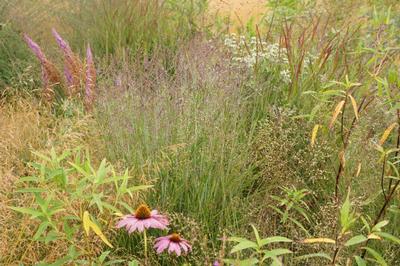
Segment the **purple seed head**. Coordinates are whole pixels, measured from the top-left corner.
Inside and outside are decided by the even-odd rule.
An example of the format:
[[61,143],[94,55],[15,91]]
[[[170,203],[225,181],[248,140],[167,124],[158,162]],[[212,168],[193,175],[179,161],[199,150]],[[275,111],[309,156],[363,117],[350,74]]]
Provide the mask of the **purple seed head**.
[[43,63],[46,61],[46,58],[38,44],[31,39],[27,34],[24,34],[24,38],[29,47],[39,60]]
[[63,39],[62,38],[54,28],[52,30],[53,35],[55,38],[59,46],[63,51],[66,55],[68,55],[72,54],[72,51],[68,43]]

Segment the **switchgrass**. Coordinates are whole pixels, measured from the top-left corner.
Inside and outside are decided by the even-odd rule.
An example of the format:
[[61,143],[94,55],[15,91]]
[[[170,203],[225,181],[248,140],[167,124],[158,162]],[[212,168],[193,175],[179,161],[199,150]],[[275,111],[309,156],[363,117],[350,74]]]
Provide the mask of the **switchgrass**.
[[[222,61],[226,60],[219,52],[218,42],[213,44],[197,40],[199,43],[181,47],[177,56],[172,61],[177,62],[173,67],[177,73],[173,77],[164,74],[168,71],[160,63],[160,54],[148,60],[146,73],[137,72],[137,66],[128,66],[114,75],[115,79],[121,74],[124,78],[118,86],[107,84],[103,85],[104,98],[100,100],[96,117],[104,132],[104,140],[108,147],[109,158],[120,160],[143,172],[144,178],[154,181],[157,193],[150,196],[149,202],[176,212],[181,212],[193,217],[205,224],[209,233],[215,237],[219,229],[229,224],[234,225],[240,217],[236,217],[236,206],[247,187],[251,186],[252,180],[247,164],[249,142],[245,138],[248,134],[246,117],[241,114],[248,106],[240,101],[243,89],[239,84],[244,82],[243,78],[229,71],[228,66],[218,65]],[[216,68],[221,75],[213,75]],[[113,96],[118,91],[118,97]]]

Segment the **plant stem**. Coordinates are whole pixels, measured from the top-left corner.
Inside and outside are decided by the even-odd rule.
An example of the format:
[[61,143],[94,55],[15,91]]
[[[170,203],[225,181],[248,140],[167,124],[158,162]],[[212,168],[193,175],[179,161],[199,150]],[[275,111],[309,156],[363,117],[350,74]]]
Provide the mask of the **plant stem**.
[[143,232],[144,240],[144,249],[145,263],[147,266],[147,257],[148,259],[147,252],[147,235],[146,230],[145,228]]

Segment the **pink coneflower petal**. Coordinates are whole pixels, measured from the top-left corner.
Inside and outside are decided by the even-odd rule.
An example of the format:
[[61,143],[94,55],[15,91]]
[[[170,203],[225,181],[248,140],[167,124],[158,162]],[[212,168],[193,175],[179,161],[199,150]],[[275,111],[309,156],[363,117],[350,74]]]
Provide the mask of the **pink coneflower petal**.
[[155,246],[156,250],[157,253],[159,254],[165,250],[169,245],[169,240],[163,240],[158,242],[157,242]]
[[127,215],[122,218],[118,223],[117,221],[116,227],[119,228],[125,227],[129,234],[135,231],[143,232],[146,229],[154,228],[157,229],[166,229],[169,223],[167,217],[155,213],[159,213],[155,211],[150,211],[146,205],[140,205],[133,215]]
[[180,247],[178,243],[170,242],[168,250],[168,252],[170,255],[173,251],[174,252],[178,255],[176,256],[179,256],[181,255],[181,251]]
[[167,249],[169,254],[174,253],[178,256],[182,255],[182,251],[187,254],[191,249],[191,245],[185,239],[181,238],[178,234],[174,233],[172,234],[167,236],[156,238],[154,247],[159,255],[162,252]]

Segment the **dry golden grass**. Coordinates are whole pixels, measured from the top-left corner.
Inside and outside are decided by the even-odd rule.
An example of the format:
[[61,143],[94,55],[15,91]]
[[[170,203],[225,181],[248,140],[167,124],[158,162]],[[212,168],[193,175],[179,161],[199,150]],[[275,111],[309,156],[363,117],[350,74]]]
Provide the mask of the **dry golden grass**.
[[20,261],[29,265],[42,259],[51,261],[68,251],[66,242],[57,242],[47,248],[32,241],[32,236],[35,232],[37,225],[25,215],[22,221],[20,215],[9,209],[8,206],[29,206],[33,200],[31,196],[15,192],[16,188],[16,181],[19,177],[31,174],[31,170],[26,164],[33,159],[32,150],[44,151],[54,147],[58,152],[66,149],[70,149],[80,146],[84,148],[90,148],[91,153],[95,155],[93,159],[100,158],[102,153],[98,150],[99,144],[98,132],[94,124],[94,120],[89,116],[78,113],[69,118],[55,116],[49,108],[32,99],[20,99],[8,100],[6,104],[0,105],[0,150],[0,229],[0,238],[3,242],[0,246],[0,265],[14,265]]

